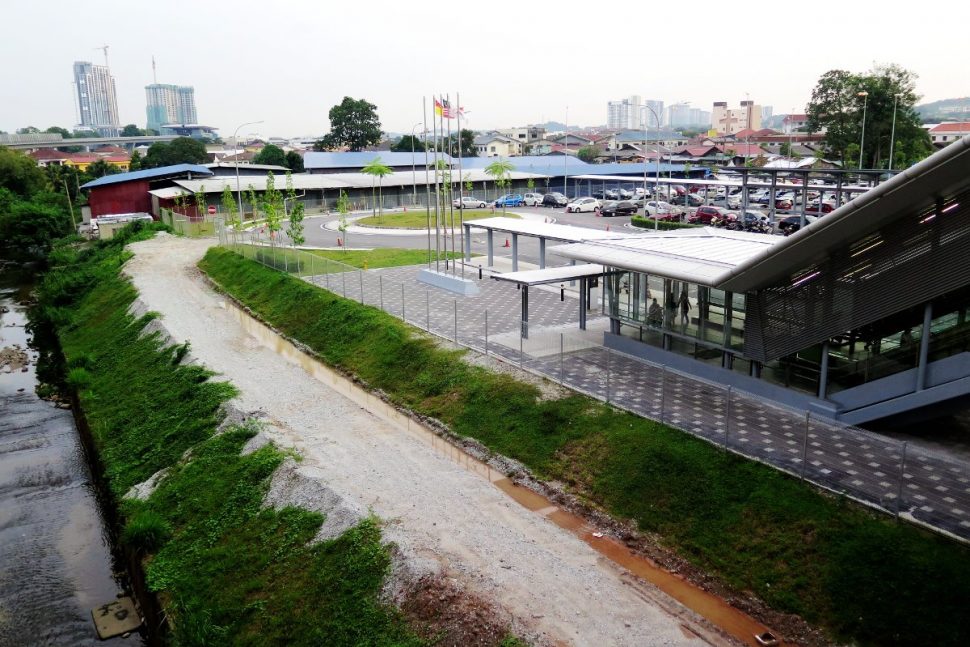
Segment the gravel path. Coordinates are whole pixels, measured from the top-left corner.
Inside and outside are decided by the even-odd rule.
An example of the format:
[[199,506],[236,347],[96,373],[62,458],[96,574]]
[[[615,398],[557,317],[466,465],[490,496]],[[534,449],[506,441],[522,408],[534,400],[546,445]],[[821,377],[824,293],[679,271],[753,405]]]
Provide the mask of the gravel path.
[[250,336],[225,306],[225,298],[209,288],[195,265],[211,242],[163,236],[132,245],[135,256],[126,267],[148,308],[161,313],[165,327],[176,341],[191,340],[191,353],[199,361],[232,381],[242,392],[235,404],[244,411],[262,411],[270,424],[266,433],[281,446],[297,448],[304,457],[298,468],[303,477],[317,479],[360,509],[370,509],[386,523],[386,537],[402,545],[405,554],[435,562],[442,570],[509,613],[521,634],[552,644],[597,645],[672,645],[729,644],[704,622],[655,589],[624,574],[573,535],[514,502],[486,480],[470,472],[417,439],[363,409]]

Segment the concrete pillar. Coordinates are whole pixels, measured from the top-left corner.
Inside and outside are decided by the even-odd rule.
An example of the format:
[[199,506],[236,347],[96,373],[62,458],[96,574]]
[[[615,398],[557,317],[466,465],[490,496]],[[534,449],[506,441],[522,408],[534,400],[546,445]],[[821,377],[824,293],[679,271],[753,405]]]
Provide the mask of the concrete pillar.
[[932,319],[932,303],[928,301],[925,305],[919,352],[919,360],[917,368],[916,392],[925,389],[926,378],[928,371],[928,357]]
[[487,231],[487,263],[488,267],[494,266],[494,231],[490,227]]
[[829,345],[827,340],[822,344],[821,351],[820,374],[818,389],[818,397],[823,400],[826,398],[827,390],[827,378],[829,359]]
[[[570,266],[575,266],[576,264],[576,259],[571,259],[570,264]],[[570,280],[569,284],[572,288],[575,284],[575,280]]]
[[540,269],[544,269],[546,266],[546,238],[541,236],[539,238],[539,261]]
[[518,270],[518,236],[515,232],[512,235],[512,268],[513,272]]

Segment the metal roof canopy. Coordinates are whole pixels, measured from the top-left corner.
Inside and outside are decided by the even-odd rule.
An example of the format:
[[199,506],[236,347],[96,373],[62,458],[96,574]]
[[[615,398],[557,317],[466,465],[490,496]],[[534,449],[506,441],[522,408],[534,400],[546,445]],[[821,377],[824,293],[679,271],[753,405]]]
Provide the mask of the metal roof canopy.
[[195,174],[203,176],[213,176],[212,171],[204,166],[185,163],[111,175],[107,175],[89,182],[81,186],[82,189],[131,181],[159,179],[175,175],[188,174]]
[[[745,184],[740,180],[714,180],[683,178],[666,178],[660,177],[658,183],[663,184],[698,185],[703,186],[730,186],[741,187]],[[629,176],[576,175],[570,179],[616,182],[643,183],[643,177]],[[872,187],[865,187],[854,185],[845,185],[841,186],[828,184],[816,185],[808,185],[809,190],[841,190],[846,193],[859,193],[871,190]],[[780,190],[799,189],[805,188],[805,184],[781,183],[775,183],[775,188]],[[769,182],[755,181],[747,181],[747,187],[769,188],[773,185]],[[655,175],[651,177],[648,173],[647,180],[647,185],[657,184],[658,180]]]
[[492,279],[500,281],[506,281],[528,286],[534,286],[576,280],[589,277],[603,275],[606,271],[603,265],[595,264],[583,264],[513,272],[492,275]]
[[187,190],[177,186],[175,187],[167,187],[159,189],[150,190],[148,193],[162,199],[169,199],[181,195],[189,195],[192,193]]
[[549,223],[541,223],[504,217],[496,217],[484,219],[465,220],[463,224],[467,227],[538,237],[565,242],[577,242],[589,240],[605,240],[632,236],[628,233],[621,233],[590,229],[582,227]]
[[733,268],[722,281],[723,289],[738,292],[761,288],[786,280],[795,272],[827,256],[829,250],[872,233],[899,217],[919,210],[933,208],[937,200],[949,197],[967,186],[970,166],[970,136],[966,136],[828,214],[780,241],[778,245],[764,251]]
[[565,257],[664,277],[712,287],[719,287],[719,283],[738,265],[763,253],[783,240],[777,236],[704,227],[652,233],[613,240],[588,241],[556,247],[551,251]]

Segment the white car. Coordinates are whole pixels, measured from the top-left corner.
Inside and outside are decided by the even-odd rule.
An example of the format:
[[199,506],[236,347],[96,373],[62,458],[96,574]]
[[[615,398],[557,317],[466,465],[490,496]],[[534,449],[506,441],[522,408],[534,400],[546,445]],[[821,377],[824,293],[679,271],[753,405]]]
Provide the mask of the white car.
[[486,202],[473,197],[463,197],[461,198],[456,198],[453,202],[453,206],[456,208],[486,208]]
[[682,214],[682,210],[667,202],[663,201],[648,201],[646,204],[646,213],[651,216],[660,216],[661,219],[679,216]]
[[566,212],[592,212],[597,210],[600,206],[599,200],[591,197],[584,197],[582,198],[578,198],[566,206]]
[[540,193],[525,193],[523,196],[523,205],[532,207],[541,206],[543,201],[544,195]]

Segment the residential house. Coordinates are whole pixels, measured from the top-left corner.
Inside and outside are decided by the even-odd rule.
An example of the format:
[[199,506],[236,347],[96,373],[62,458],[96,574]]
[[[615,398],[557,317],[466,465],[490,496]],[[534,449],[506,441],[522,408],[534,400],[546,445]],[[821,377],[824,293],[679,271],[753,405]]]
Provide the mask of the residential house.
[[486,157],[506,157],[523,155],[526,144],[522,142],[507,136],[499,134],[479,135],[474,140],[474,145],[479,156]]
[[970,134],[970,122],[950,122],[938,124],[929,130],[929,134],[933,145],[941,148]]

